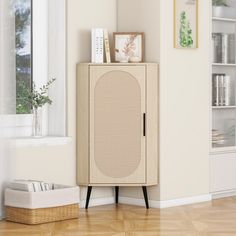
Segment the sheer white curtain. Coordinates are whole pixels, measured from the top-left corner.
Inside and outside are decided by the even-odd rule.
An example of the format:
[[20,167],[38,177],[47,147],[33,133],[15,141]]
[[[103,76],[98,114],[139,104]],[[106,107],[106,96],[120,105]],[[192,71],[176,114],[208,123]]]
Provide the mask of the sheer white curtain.
[[15,17],[13,12],[11,8],[12,0],[0,0],[0,114],[15,114],[15,100],[16,102],[15,95],[16,95],[15,90],[16,83],[15,80],[16,76],[15,73],[15,62],[16,64],[15,57]]
[[7,181],[9,178],[9,170],[8,165],[10,161],[10,157],[4,135],[4,131],[6,127],[6,114],[15,114],[15,83],[15,47],[15,18],[13,13],[11,9],[12,0],[0,0],[0,218],[3,213],[3,190]]

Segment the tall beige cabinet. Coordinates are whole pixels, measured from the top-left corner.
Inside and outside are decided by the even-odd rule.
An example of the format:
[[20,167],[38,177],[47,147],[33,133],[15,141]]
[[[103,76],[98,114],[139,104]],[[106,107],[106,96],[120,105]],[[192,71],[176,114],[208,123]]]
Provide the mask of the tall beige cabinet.
[[158,184],[158,65],[154,63],[123,64],[117,63],[110,64],[78,64],[77,69],[77,181],[79,185],[88,186],[86,208],[88,207],[91,191],[93,186],[114,186],[116,191],[116,203],[118,199],[119,186],[142,186],[147,208],[148,206],[148,199],[146,186]]

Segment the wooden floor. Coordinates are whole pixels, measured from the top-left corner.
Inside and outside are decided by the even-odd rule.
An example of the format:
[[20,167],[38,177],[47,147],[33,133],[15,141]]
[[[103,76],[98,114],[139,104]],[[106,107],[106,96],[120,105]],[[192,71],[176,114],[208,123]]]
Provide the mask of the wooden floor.
[[0,224],[0,236],[13,236],[17,235],[24,236],[32,235],[53,236],[83,236],[87,235],[116,236],[141,236],[145,235],[150,236],[158,235],[165,236],[236,236],[236,197],[216,200],[211,203],[205,203],[180,207],[170,208],[161,210],[155,209],[146,210],[145,208],[125,205],[121,205],[117,206],[113,205],[90,208],[88,211],[81,209],[79,219],[47,224],[36,226],[29,226],[1,221]]

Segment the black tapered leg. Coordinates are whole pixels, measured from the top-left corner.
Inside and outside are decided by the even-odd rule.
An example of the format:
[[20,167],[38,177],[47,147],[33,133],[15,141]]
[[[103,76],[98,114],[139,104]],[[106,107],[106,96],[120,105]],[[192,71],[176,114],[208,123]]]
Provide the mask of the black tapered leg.
[[86,205],[85,208],[88,209],[90,197],[91,196],[92,186],[88,186],[87,193],[86,201]]
[[146,186],[142,186],[143,193],[146,205],[146,208],[149,209],[149,205],[148,198],[147,190]]
[[115,186],[115,198],[116,204],[118,204],[119,190],[119,186]]

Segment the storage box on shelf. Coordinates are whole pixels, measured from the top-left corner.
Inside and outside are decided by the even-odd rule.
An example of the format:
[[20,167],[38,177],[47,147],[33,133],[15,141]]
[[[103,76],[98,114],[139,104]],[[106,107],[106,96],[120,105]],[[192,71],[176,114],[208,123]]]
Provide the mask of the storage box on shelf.
[[78,218],[79,204],[79,188],[59,185],[55,185],[55,189],[53,190],[37,192],[28,192],[9,189],[5,189],[5,200],[6,216],[6,220],[26,224],[38,224],[51,222],[65,220],[69,219]]
[[226,2],[226,4],[218,5],[214,5],[214,0],[213,1],[212,14],[214,20],[214,18],[219,19],[236,19],[236,14],[234,6],[233,7],[232,2],[231,4],[227,4]]

